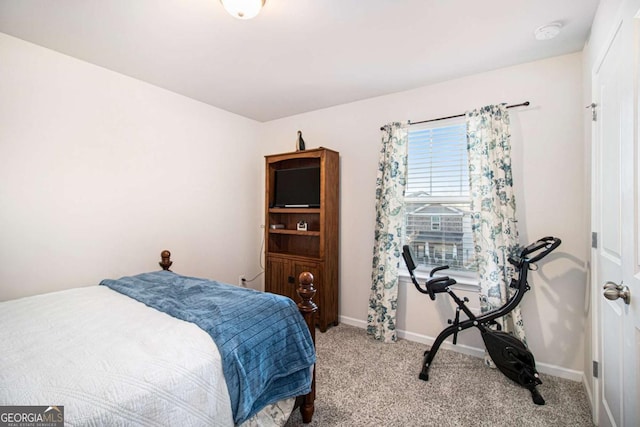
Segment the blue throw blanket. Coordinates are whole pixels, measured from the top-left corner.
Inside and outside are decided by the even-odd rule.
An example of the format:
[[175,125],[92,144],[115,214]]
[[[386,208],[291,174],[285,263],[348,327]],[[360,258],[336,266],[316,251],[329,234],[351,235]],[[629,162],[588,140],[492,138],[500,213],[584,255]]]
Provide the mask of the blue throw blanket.
[[310,391],[311,381],[310,367],[315,363],[315,349],[308,329],[296,305],[291,299],[281,296],[233,286],[207,280],[182,276],[166,271],[161,271],[113,280],[103,280],[101,284],[179,319],[195,323],[212,337],[222,355],[223,369],[231,401],[235,424],[240,424],[253,415],[266,405],[285,398],[306,394]]

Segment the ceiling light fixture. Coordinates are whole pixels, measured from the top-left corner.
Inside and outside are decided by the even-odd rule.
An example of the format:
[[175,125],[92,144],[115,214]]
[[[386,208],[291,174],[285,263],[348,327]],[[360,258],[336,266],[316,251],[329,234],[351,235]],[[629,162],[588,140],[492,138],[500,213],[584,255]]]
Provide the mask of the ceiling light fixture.
[[220,1],[227,12],[234,17],[240,19],[249,19],[253,18],[258,15],[267,0],[220,0]]
[[535,38],[538,40],[549,40],[555,37],[560,33],[563,26],[561,22],[554,22],[549,24],[544,25],[538,28],[534,32]]

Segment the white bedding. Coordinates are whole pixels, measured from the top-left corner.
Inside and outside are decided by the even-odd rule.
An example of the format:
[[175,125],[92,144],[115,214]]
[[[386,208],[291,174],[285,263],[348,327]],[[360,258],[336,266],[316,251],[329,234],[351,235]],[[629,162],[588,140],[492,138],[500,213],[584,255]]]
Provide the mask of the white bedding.
[[[179,320],[102,286],[90,286],[0,303],[0,405],[64,405],[65,425],[84,425],[95,426],[114,425],[233,426],[233,420],[229,396],[222,372],[222,365],[217,347],[206,333],[193,324]],[[263,414],[244,423],[250,425],[264,425],[273,421],[271,416]],[[269,408],[265,413],[282,412],[285,421],[293,405],[291,398],[282,409]]]

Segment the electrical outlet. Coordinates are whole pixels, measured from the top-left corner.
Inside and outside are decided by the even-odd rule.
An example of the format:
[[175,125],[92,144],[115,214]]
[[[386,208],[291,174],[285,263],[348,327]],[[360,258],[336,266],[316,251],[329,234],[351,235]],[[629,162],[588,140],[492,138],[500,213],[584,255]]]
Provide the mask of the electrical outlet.
[[240,275],[238,281],[238,285],[242,287],[246,287],[246,277],[244,275]]

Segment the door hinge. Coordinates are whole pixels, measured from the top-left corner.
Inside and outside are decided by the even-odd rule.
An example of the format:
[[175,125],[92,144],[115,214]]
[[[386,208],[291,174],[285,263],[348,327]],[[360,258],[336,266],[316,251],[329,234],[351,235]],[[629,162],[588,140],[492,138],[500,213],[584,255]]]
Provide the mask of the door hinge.
[[597,249],[598,245],[598,236],[597,232],[592,232],[591,241],[591,246],[593,249]]
[[598,378],[599,365],[597,361],[593,361],[592,363],[593,365],[592,370],[593,378]]
[[591,108],[592,116],[592,121],[597,121],[597,112],[596,110],[597,104],[594,102],[584,108]]

